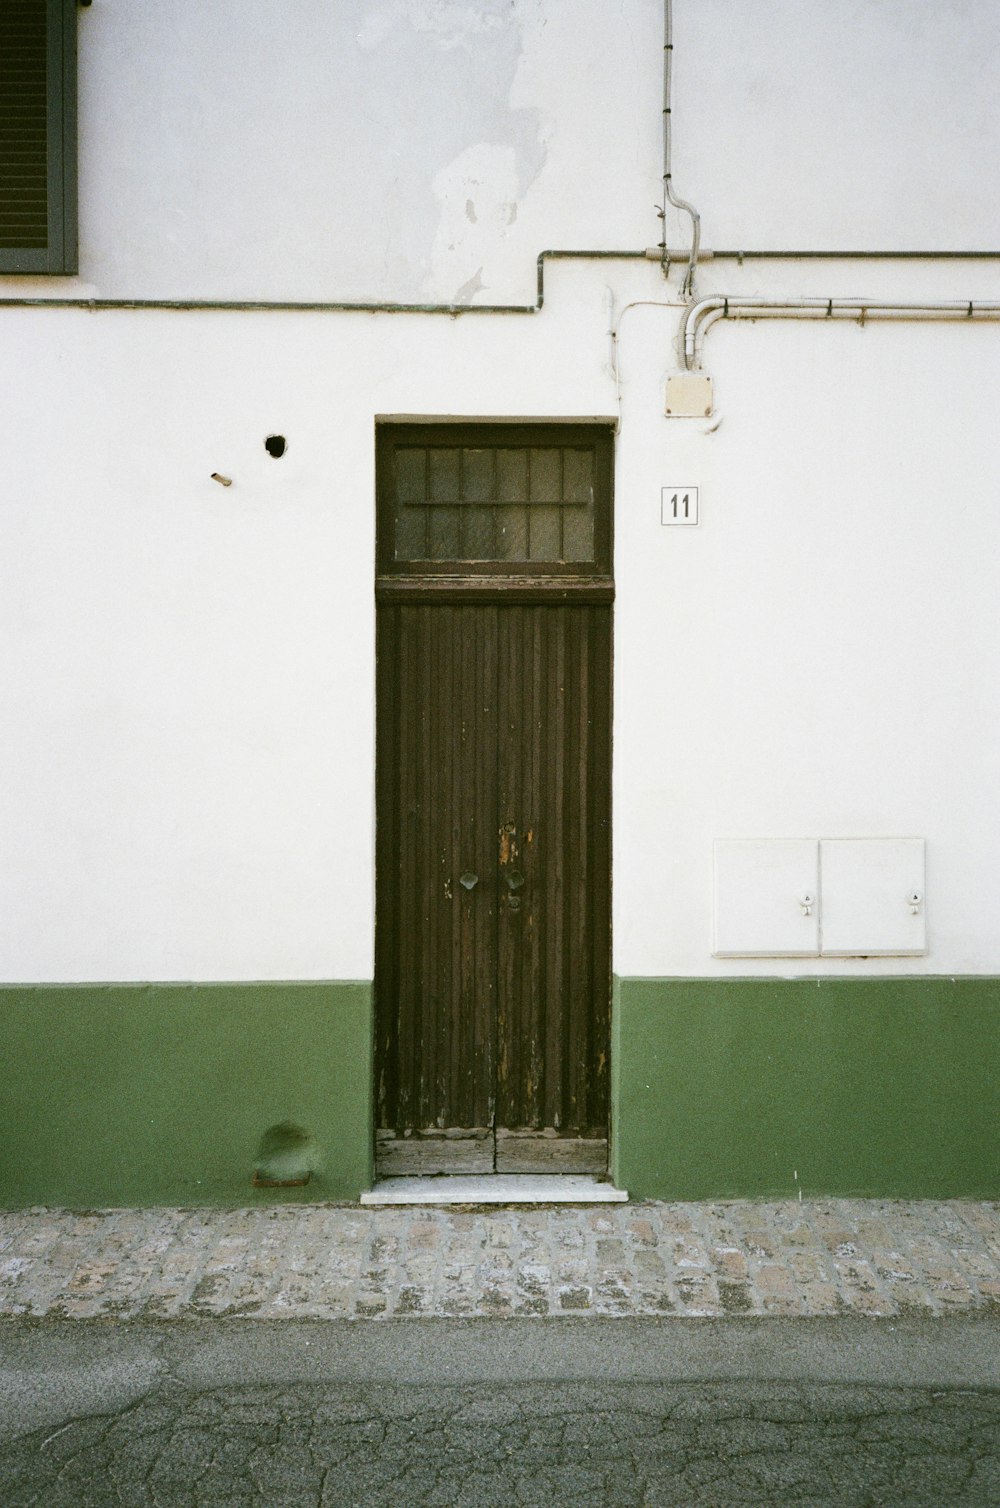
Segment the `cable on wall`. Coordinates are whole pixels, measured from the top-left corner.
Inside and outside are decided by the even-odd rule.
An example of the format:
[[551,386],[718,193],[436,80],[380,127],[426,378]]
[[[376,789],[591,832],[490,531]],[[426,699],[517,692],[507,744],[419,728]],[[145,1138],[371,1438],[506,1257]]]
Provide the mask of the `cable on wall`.
[[664,201],[659,212],[662,223],[661,266],[665,278],[669,275],[670,259],[666,238],[666,208],[668,203],[688,215],[691,221],[691,244],[687,269],[681,288],[682,296],[693,297],[700,242],[700,215],[692,204],[676,195],[672,181],[672,59],[673,45],[672,0],[664,0],[663,95],[663,189]]

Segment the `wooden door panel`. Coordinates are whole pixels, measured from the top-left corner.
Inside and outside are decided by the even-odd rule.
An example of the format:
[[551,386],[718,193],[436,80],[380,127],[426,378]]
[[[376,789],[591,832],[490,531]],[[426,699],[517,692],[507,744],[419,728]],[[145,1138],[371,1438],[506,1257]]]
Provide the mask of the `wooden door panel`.
[[610,608],[590,606],[534,605],[502,609],[499,628],[499,816],[511,850],[506,862],[525,883],[512,893],[501,883],[498,901],[497,1126],[552,1131],[564,1137],[605,1137],[607,1122],[607,1042],[609,1031],[609,760]]
[[376,1053],[380,1128],[407,1137],[406,1146],[379,1139],[382,1171],[481,1170],[492,1154],[483,1136],[493,1126],[522,1135],[503,1137],[497,1167],[510,1172],[555,1165],[581,1172],[601,1163],[607,1120],[607,1045],[609,1030],[609,756],[610,608],[599,605],[388,605],[379,612],[380,758],[378,1011]]
[[[380,1127],[428,1132],[446,1127],[489,1128],[494,1120],[495,894],[489,883],[495,863],[492,821],[482,822],[482,808],[491,806],[496,782],[495,698],[496,614],[469,607],[392,605],[379,613],[379,778],[376,1078]],[[478,876],[471,890],[462,885],[461,876]]]

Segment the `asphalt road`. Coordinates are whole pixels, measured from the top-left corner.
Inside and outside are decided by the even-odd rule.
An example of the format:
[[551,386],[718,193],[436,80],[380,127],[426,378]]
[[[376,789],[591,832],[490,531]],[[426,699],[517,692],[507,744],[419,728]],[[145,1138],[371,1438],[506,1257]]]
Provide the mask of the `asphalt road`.
[[713,1505],[994,1505],[1000,1502],[1000,1321],[958,1317],[940,1320],[403,1321],[389,1324],[217,1321],[164,1325],[12,1321],[0,1328],[0,1501],[5,1508],[85,1508],[89,1505],[275,1505],[279,1508],[498,1505]]

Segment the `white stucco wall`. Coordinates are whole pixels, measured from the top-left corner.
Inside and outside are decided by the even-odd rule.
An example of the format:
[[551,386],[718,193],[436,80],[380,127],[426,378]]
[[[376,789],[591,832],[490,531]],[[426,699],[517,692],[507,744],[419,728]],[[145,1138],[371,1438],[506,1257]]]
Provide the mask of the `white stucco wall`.
[[[370,977],[372,952],[374,427],[376,416],[616,417],[610,330],[619,332],[621,422],[616,477],[615,968],[623,974],[998,971],[994,894],[1000,659],[993,580],[1000,537],[994,403],[1000,372],[1000,326],[719,324],[705,346],[721,424],[662,418],[664,378],[676,365],[677,285],[645,262],[554,262],[539,316],[0,310],[5,445],[0,460],[0,979],[51,980]],[[177,4],[170,14],[98,0],[81,15],[81,277],[0,280],[3,295],[532,300],[535,256],[544,245],[639,247],[657,238],[661,8],[655,0],[306,4]],[[987,0],[861,0],[827,11],[801,0],[676,0],[676,183],[702,210],[709,245],[990,246],[1000,139],[986,67],[998,20]],[[711,958],[712,838],[884,835],[926,837],[929,954],[905,960],[724,961]],[[701,292],[1000,300],[1000,263],[714,263],[700,269]],[[659,525],[661,485],[700,485],[703,523],[684,532]],[[926,126],[933,82],[951,105]],[[272,431],[289,438],[280,462],[262,447]]]
[[[79,16],[81,271],[58,286],[104,297],[327,298],[492,303],[533,298],[535,255],[545,246],[641,248],[660,239],[654,207],[661,197],[662,0],[261,0],[176,0],[170,8],[96,0]],[[993,186],[1000,172],[993,71],[1000,40],[1000,12],[991,0],[751,0],[674,0],[674,186],[702,212],[705,245],[731,248],[991,248],[997,241]],[[687,221],[670,213],[670,244],[686,242]],[[32,281],[0,278],[0,295]]]
[[[5,709],[0,742],[2,973],[9,980],[370,977],[373,864],[374,420],[375,414],[545,414],[581,417],[611,412],[605,289],[592,281],[578,291],[554,292],[547,316],[489,320],[428,316],[7,312],[7,372],[4,545],[0,553],[0,703]],[[287,436],[288,453],[275,462],[262,444],[273,431]],[[228,489],[211,480],[213,470],[233,478]]]
[[[722,324],[706,337],[706,366],[715,378],[718,422],[659,420],[654,408],[673,311],[640,313],[622,360],[631,372],[620,439],[617,501],[615,966],[623,973],[963,972],[997,968],[1000,959],[990,881],[1000,829],[992,788],[1000,745],[1000,660],[995,569],[1000,540],[1000,470],[991,415],[1000,368],[1000,327],[989,325]],[[712,838],[860,837],[925,836],[928,951],[926,957],[846,960],[711,960]],[[843,274],[776,269],[754,281],[757,292],[847,295]],[[659,486],[699,484],[703,519],[695,530],[658,527]],[[934,278],[887,269],[870,279],[873,294],[931,297]],[[960,281],[996,299],[997,275],[972,269]],[[954,273],[937,273],[939,298],[957,287]]]
[[707,245],[726,248],[969,249],[997,247],[994,186],[1000,166],[1000,143],[991,99],[1000,32],[1000,10],[989,0],[839,0],[835,5],[799,0],[675,0],[674,170],[679,193],[694,199],[702,214]]

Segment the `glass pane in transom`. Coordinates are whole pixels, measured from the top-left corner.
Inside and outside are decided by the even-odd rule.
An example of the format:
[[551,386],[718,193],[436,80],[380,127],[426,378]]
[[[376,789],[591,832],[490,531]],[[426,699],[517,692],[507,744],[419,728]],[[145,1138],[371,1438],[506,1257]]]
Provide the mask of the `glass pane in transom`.
[[456,568],[493,563],[586,564],[595,562],[595,455],[588,445],[500,445],[400,445],[396,451],[393,556],[396,561],[450,566]]

